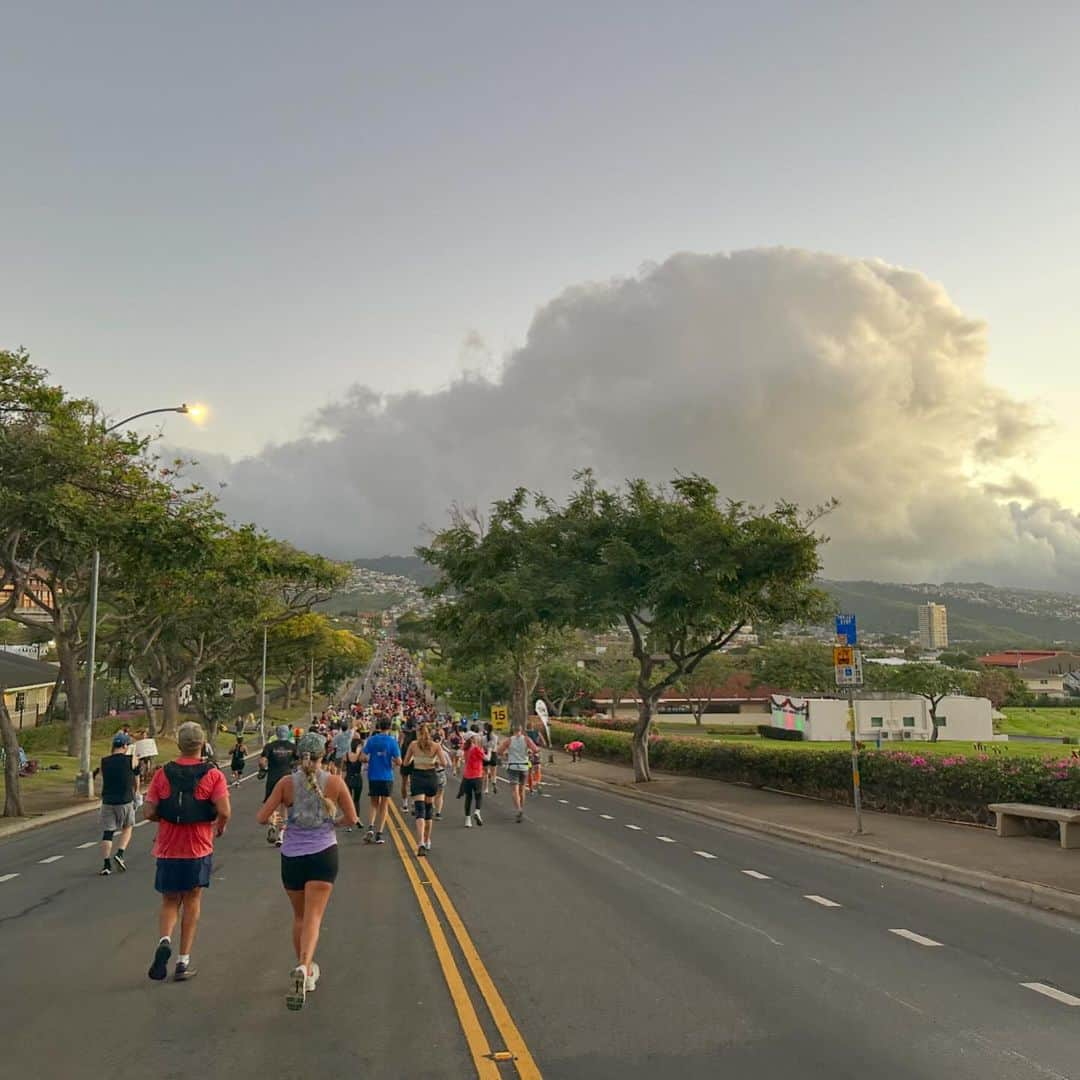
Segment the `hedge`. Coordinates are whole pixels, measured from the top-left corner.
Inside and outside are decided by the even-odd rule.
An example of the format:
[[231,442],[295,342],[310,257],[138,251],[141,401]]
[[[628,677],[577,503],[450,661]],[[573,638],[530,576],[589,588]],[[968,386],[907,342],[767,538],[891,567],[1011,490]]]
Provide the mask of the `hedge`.
[[[867,809],[985,824],[993,822],[987,805],[994,802],[1021,802],[1072,808],[1080,806],[1080,761],[1070,758],[1054,761],[1038,758],[1007,758],[983,754],[936,757],[905,752],[870,749],[861,754],[862,803]],[[835,749],[793,752],[784,749],[695,739],[682,736],[671,738],[650,736],[650,764],[658,769],[779,790],[848,804],[852,803],[850,753]],[[561,745],[576,737],[584,743],[588,757],[631,763],[631,735],[552,721],[552,740]]]

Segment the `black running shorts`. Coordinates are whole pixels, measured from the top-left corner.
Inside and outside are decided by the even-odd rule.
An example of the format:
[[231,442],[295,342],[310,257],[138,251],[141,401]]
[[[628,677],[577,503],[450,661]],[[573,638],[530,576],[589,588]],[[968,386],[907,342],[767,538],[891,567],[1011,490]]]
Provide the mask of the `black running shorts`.
[[281,879],[285,889],[291,891],[302,891],[308,882],[323,882],[334,883],[338,873],[338,849],[336,843],[323,850],[313,854],[297,856],[281,856]]

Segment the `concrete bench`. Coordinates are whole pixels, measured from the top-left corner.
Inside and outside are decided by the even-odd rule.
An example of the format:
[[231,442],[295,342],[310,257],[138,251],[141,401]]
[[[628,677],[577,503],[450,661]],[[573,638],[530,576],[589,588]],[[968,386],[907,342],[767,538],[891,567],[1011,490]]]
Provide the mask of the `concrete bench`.
[[[1080,849],[1080,810],[1025,804],[1005,803],[1007,804],[990,804],[989,809],[997,815],[997,834],[1002,837],[1016,836],[1026,834],[1021,819],[1054,821],[1059,823],[1061,847],[1067,849]],[[1077,828],[1070,833],[1069,825],[1073,825]]]

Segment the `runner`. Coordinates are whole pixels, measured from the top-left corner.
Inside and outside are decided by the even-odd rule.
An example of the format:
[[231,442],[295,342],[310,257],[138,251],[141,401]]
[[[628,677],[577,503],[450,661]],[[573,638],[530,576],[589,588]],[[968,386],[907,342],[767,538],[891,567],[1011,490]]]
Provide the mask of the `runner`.
[[484,724],[482,744],[485,755],[484,778],[483,788],[485,793],[497,794],[497,750],[499,743],[499,739],[494,730],[493,724],[489,722]]
[[402,810],[408,812],[410,781],[412,770],[412,765],[408,763],[407,753],[410,746],[416,738],[416,727],[410,718],[406,723],[400,737],[400,750],[402,758],[402,763],[400,767],[402,803]]
[[[461,789],[458,796],[465,795],[465,827],[472,827],[473,823],[479,826],[483,825],[480,809],[482,804],[482,782],[484,770],[484,751],[480,745],[479,736],[471,733],[466,740],[465,759]],[[472,810],[474,800],[476,809]]]
[[353,734],[349,729],[347,723],[344,719],[340,719],[338,732],[333,735],[332,742],[335,770],[340,774],[344,774],[346,756],[350,751],[353,740]]
[[[358,733],[352,739],[350,748],[344,757],[344,776],[345,782],[355,806],[359,808],[363,787],[363,759],[362,754],[363,740]],[[352,832],[352,826],[347,826],[345,831]]]
[[286,1006],[296,1012],[303,1007],[308,993],[316,989],[321,970],[314,959],[323,917],[339,870],[335,820],[339,810],[346,826],[354,826],[358,820],[354,805],[342,779],[319,767],[327,746],[323,736],[311,732],[298,743],[299,767],[290,775],[280,780],[257,814],[257,822],[266,825],[281,806],[288,807],[288,825],[281,853],[281,879],[293,909],[292,939],[297,963],[290,976],[290,989],[286,996]]
[[190,956],[201,911],[201,892],[210,885],[214,839],[224,834],[231,815],[227,781],[219,769],[201,760],[206,737],[200,725],[190,721],[180,725],[176,737],[181,756],[155,773],[146,796],[145,819],[159,823],[152,851],[157,860],[155,889],[163,896],[159,919],[160,937],[148,975],[153,981],[165,980],[171,951],[171,938],[179,918],[181,925],[180,951],[174,971],[174,981],[190,979],[197,973]]
[[502,741],[499,747],[499,754],[507,756],[508,774],[512,790],[516,814],[515,820],[518,824],[523,820],[524,800],[524,786],[531,768],[530,754],[539,752],[539,748],[525,732],[521,725],[516,725],[512,735]]
[[377,734],[369,737],[363,747],[362,760],[367,764],[370,808],[369,828],[364,838],[366,843],[382,844],[386,842],[382,835],[389,807],[389,801],[393,793],[393,776],[394,762],[400,760],[400,749],[397,739],[390,734],[391,721],[385,717],[379,720]]
[[[266,777],[264,800],[269,798],[278,782],[291,772],[296,759],[296,744],[292,741],[289,726],[282,723],[276,730],[276,738],[264,747],[259,758],[260,776]],[[276,814],[271,817],[266,838],[268,843],[281,847],[284,833],[281,814]]]
[[441,733],[435,733],[434,740],[441,753],[441,757],[436,765],[435,772],[437,783],[437,793],[433,803],[435,820],[441,820],[444,805],[445,791],[448,780],[448,771],[452,762]]
[[100,877],[112,874],[112,849],[115,832],[121,833],[114,858],[116,865],[121,871],[126,871],[125,850],[130,842],[135,824],[135,801],[139,785],[139,762],[130,755],[132,740],[128,734],[118,733],[112,739],[112,753],[100,760],[100,772],[102,783],[100,819],[102,831],[101,849],[103,857],[103,866],[99,873]]
[[421,725],[416,738],[407,748],[403,764],[410,767],[415,821],[418,845],[416,856],[424,856],[431,850],[431,837],[435,798],[438,793],[438,780],[435,769],[441,764],[445,770],[446,758],[441,748],[432,738],[430,726],[426,723]]
[[236,742],[231,752],[231,759],[230,764],[233,780],[233,786],[238,787],[246,765],[247,748],[242,735],[238,735]]

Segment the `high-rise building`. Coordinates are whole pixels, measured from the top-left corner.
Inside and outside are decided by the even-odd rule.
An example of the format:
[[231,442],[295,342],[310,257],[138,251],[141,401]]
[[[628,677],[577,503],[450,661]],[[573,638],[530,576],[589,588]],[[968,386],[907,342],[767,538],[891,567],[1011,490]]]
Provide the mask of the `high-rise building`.
[[918,623],[920,647],[927,650],[939,651],[948,648],[947,608],[943,605],[930,602],[918,607]]

